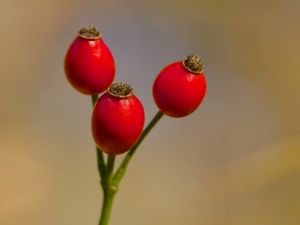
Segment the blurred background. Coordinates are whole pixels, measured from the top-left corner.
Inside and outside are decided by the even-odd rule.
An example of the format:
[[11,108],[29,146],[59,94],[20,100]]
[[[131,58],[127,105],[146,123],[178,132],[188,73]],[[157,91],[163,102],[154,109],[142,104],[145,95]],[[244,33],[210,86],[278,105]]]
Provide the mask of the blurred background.
[[300,223],[300,87],[299,65],[300,49],[300,0],[235,1],[207,0],[200,1],[184,0],[150,1],[114,0],[106,1],[56,0],[48,1],[26,0],[1,0],[0,7],[0,60],[0,225],[65,225],[69,224],[78,225],[97,224],[102,198],[96,166],[95,151],[90,129],[91,101],[89,97],[79,94],[68,84],[63,71],[64,56],[77,31],[85,25],[94,24],[103,34],[103,38],[114,54],[117,67],[116,81],[131,82],[137,96],[143,101],[148,122],[156,111],[151,92],[152,83],[157,73],[166,65],[191,53],[198,53],[205,63],[208,88],[206,97],[200,108],[189,117],[178,119],[164,117],[144,142],[131,163],[115,200],[110,225],[180,225],[184,224],[229,225],[292,225]]

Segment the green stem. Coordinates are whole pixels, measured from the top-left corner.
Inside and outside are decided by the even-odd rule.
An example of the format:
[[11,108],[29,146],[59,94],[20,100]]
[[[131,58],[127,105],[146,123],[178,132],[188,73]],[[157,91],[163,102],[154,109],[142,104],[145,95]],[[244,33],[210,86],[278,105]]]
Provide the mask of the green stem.
[[108,155],[108,159],[107,166],[106,170],[105,179],[107,182],[110,182],[113,174],[113,170],[115,161],[115,155]]
[[113,178],[113,183],[116,185],[114,186],[118,186],[124,175],[126,171],[127,166],[135,152],[144,139],[151,130],[161,118],[163,115],[163,113],[159,111],[156,114],[147,126],[143,132],[137,143],[135,144],[127,154],[123,160],[121,164]]
[[[97,160],[97,165],[98,171],[100,175],[100,176],[102,179],[105,175],[105,163],[103,154],[101,150],[96,146]],[[98,95],[92,95],[92,101],[93,107],[94,107],[97,101],[98,97]]]
[[104,191],[103,194],[103,203],[102,207],[101,216],[99,223],[99,225],[107,225],[109,221],[110,214],[112,207],[114,197],[115,193],[109,193],[109,191]]
[[92,95],[92,104],[94,107],[98,99],[98,95]]
[[103,203],[102,207],[101,216],[99,223],[99,225],[107,225],[109,221],[109,219],[111,212],[113,201],[115,194],[117,191],[117,187],[113,185],[112,181],[114,164],[115,160],[115,156],[111,155],[109,155],[107,165],[105,177],[102,179],[103,197]]

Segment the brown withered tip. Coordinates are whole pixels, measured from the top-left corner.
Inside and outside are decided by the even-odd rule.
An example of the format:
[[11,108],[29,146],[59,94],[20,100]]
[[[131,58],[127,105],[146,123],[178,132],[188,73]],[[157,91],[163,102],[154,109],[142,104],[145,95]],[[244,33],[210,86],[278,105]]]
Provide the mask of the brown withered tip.
[[113,96],[115,97],[122,98],[128,98],[132,96],[133,95],[133,91],[132,87],[128,84],[124,83],[120,82],[122,83],[116,83],[111,85],[108,89],[108,93]]
[[78,36],[82,37],[80,38],[95,40],[99,39],[102,35],[102,33],[97,30],[95,26],[96,25],[89,25],[83,28],[78,32]]
[[198,55],[193,54],[186,57],[182,62],[184,67],[189,71],[193,73],[199,74],[203,73],[204,69],[204,65],[201,59]]

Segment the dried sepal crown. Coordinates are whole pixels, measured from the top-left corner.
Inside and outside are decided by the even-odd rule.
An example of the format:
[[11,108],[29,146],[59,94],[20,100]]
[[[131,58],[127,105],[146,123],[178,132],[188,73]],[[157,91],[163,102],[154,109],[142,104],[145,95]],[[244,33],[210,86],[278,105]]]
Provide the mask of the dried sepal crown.
[[183,66],[189,71],[193,73],[199,74],[203,73],[204,69],[204,65],[201,59],[198,55],[193,54],[186,57],[183,61]]
[[100,32],[96,29],[95,25],[89,25],[85,27],[80,30],[79,29],[78,35],[83,38],[86,39],[98,39],[102,36],[101,32]]

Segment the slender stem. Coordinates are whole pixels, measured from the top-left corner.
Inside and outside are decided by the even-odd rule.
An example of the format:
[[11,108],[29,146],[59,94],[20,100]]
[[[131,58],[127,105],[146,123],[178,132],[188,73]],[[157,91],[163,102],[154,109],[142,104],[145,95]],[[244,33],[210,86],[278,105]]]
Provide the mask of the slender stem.
[[[102,179],[105,175],[105,163],[103,154],[101,150],[96,146],[97,160],[97,165],[98,171],[100,175],[100,176]],[[97,101],[98,97],[98,95],[92,95],[92,101],[93,107],[94,107]]]
[[92,95],[92,104],[94,107],[98,99],[98,95]]
[[113,178],[113,183],[117,186],[118,186],[126,171],[127,166],[135,152],[144,139],[151,130],[161,118],[163,115],[163,113],[159,111],[156,114],[147,126],[143,132],[137,143],[135,144],[127,154],[123,160],[121,164]]
[[105,180],[109,182],[109,180],[110,182],[113,174],[114,163],[115,161],[115,156],[113,155],[108,155],[108,159],[106,171]]
[[103,194],[103,203],[102,207],[101,216],[99,223],[99,225],[107,225],[109,221],[110,214],[112,207],[113,202],[115,193],[109,193],[109,191],[104,191]]
[[105,177],[102,179],[103,195],[103,202],[101,214],[101,217],[99,221],[99,225],[107,225],[109,221],[109,218],[111,213],[112,205],[115,194],[117,190],[117,188],[112,184],[111,180],[112,180],[114,164],[115,160],[115,156],[113,155],[109,155],[107,165]]

